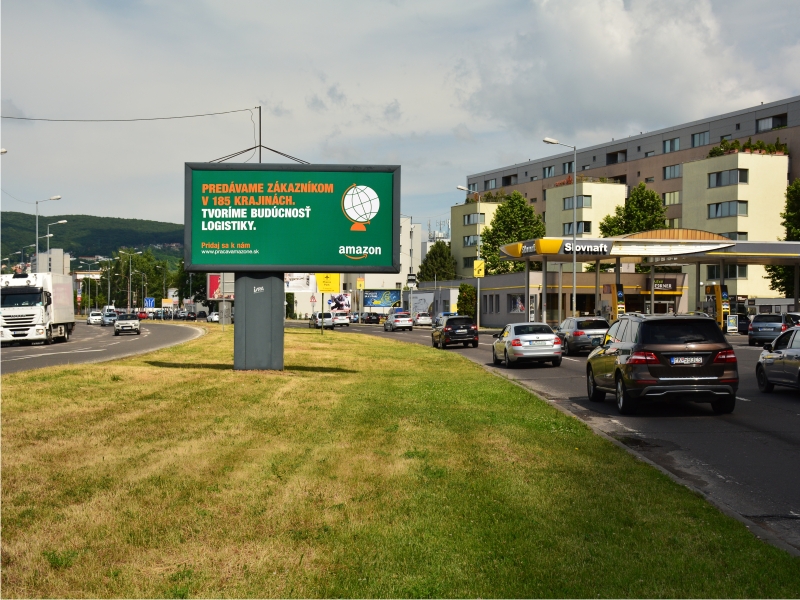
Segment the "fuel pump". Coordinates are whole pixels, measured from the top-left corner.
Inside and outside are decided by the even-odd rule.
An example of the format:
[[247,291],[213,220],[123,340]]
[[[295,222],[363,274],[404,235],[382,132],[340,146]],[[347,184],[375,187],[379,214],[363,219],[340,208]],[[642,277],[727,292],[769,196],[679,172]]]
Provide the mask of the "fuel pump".
[[612,320],[616,320],[620,316],[626,312],[625,305],[624,289],[622,284],[611,284],[612,301],[611,305],[612,311],[612,315],[611,313]]
[[715,312],[714,317],[721,329],[725,331],[727,322],[727,318],[730,313],[730,302],[727,287],[726,285],[706,285],[706,296],[713,296],[714,300]]

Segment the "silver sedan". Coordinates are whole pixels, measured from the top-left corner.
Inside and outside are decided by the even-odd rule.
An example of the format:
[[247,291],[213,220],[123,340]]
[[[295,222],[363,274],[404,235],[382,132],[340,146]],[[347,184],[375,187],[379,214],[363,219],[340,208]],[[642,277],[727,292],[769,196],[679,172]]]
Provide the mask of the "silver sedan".
[[493,335],[494,341],[492,345],[493,364],[498,365],[503,362],[509,368],[522,362],[552,362],[553,366],[560,366],[562,359],[562,345],[561,340],[553,331],[550,326],[544,323],[518,323],[508,325],[498,334]]

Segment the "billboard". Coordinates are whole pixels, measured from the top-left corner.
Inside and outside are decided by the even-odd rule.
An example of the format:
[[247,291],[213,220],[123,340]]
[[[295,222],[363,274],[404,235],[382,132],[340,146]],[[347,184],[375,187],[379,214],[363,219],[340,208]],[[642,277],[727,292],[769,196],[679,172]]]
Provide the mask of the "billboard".
[[326,301],[331,312],[350,312],[351,308],[351,293],[335,293],[331,295],[330,299]]
[[423,312],[429,312],[432,308],[434,297],[434,292],[414,292],[412,295],[412,299],[413,305],[411,309],[412,313]]
[[209,273],[207,276],[207,298],[210,300],[234,300],[234,296],[235,282],[234,273]]
[[284,273],[285,292],[311,292],[316,290],[316,278],[314,273]]
[[185,271],[230,271],[399,273],[400,166],[243,164],[185,163]]
[[391,307],[395,305],[400,306],[401,290],[395,289],[397,290],[364,290],[363,295],[364,303],[364,307]]

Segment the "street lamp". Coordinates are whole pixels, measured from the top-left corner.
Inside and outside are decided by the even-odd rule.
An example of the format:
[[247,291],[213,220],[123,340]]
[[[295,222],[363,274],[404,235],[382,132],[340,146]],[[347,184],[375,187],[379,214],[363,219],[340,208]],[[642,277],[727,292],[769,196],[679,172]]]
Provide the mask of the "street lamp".
[[573,206],[572,239],[573,288],[572,291],[572,309],[574,314],[577,309],[577,290],[576,251],[576,243],[577,225],[576,221],[577,199],[577,183],[576,179],[577,157],[577,148],[568,144],[564,144],[553,138],[545,137],[542,142],[549,144],[566,146],[573,149],[573,163],[572,168],[573,190],[573,198],[572,202]]
[[108,260],[105,269],[107,277],[108,285],[107,306],[114,305],[111,301],[111,263],[115,260],[119,260],[119,257],[114,257]]
[[131,253],[119,250],[119,254],[125,254],[129,256],[129,273],[128,278],[129,282],[128,285],[128,289],[127,306],[128,312],[130,312],[131,304],[131,280],[132,260],[132,256],[135,254],[141,255],[142,251]]
[[48,266],[48,273],[51,270],[50,265],[50,244],[49,239],[51,236],[49,231],[49,227],[56,224],[63,224],[67,223],[67,220],[61,220],[54,223],[47,224],[47,236],[48,240],[47,244]]
[[[88,292],[87,313],[91,308],[91,275],[88,278]],[[92,265],[99,265],[99,262],[93,262],[89,263],[81,262],[81,264],[85,266],[87,270],[87,275]]]
[[36,207],[36,242],[35,246],[36,248],[37,270],[39,270],[38,260],[39,260],[38,253],[39,255],[38,239],[39,241],[38,228],[38,216],[39,218],[38,209],[38,204],[42,202],[51,201],[57,201],[61,199],[61,195],[56,195],[44,200],[39,200],[35,201]]
[[[477,291],[476,322],[478,330],[480,330],[480,300],[481,296],[480,287],[480,277],[476,277],[477,283]],[[480,195],[475,191],[463,186],[459,185],[455,188],[470,193],[475,193],[477,198],[476,202],[478,215],[480,215]],[[476,260],[480,260],[481,232],[480,225],[481,227],[480,218],[478,216],[477,228],[478,226],[478,234],[477,253]]]

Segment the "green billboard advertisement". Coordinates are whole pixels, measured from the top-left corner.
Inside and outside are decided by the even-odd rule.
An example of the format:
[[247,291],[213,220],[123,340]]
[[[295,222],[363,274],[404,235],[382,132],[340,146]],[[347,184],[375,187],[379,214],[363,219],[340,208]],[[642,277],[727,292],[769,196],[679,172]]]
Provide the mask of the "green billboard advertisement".
[[185,270],[190,271],[228,271],[399,273],[400,166],[239,164],[186,163],[185,204]]

